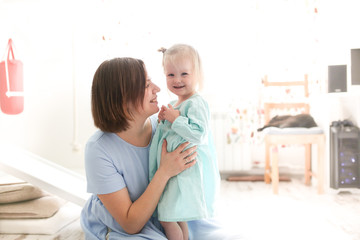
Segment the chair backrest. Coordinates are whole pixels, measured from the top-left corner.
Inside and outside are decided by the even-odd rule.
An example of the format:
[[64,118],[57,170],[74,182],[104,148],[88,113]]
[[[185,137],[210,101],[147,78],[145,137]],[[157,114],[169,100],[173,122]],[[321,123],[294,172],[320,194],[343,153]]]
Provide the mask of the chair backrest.
[[[295,102],[265,102],[264,105],[264,120],[266,124],[268,123],[273,115],[272,114],[273,110],[283,110],[287,112],[291,112],[288,110],[295,110],[299,113],[310,113],[310,105],[305,101],[299,101]],[[306,73],[304,76],[304,80],[302,81],[291,81],[277,82],[273,81],[269,82],[267,77],[269,76],[265,75],[263,81],[264,87],[291,87],[298,86],[303,87],[304,93],[303,97],[307,99],[309,95],[308,84],[308,76]]]

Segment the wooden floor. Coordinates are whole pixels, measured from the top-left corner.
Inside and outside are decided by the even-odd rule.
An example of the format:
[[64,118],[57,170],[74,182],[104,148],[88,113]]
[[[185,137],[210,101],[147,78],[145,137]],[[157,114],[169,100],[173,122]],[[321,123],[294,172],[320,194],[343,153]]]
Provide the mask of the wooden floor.
[[[40,235],[28,234],[0,234],[0,240],[85,240],[85,237],[80,225],[80,221],[79,219],[65,227],[56,233],[51,235],[44,234]],[[44,229],[41,227],[40,225],[40,229]]]
[[[261,181],[249,182],[251,181],[231,182],[222,179],[219,202],[217,207],[218,213],[217,217],[227,231],[242,235],[241,239],[248,240],[258,240],[262,239],[273,240],[316,240],[320,239],[333,240],[360,240],[360,189],[347,189],[335,190],[327,188],[324,195],[318,195],[316,185],[312,186],[305,186],[302,181],[301,177],[295,176],[290,176],[291,182],[279,182],[279,195],[272,194],[271,185],[265,183]],[[79,221],[76,222],[55,236],[23,235],[4,235],[0,234],[0,239],[5,240],[57,240],[61,239],[72,240],[85,239],[81,231]]]
[[329,188],[325,189],[325,194],[321,195],[317,194],[316,184],[313,186],[305,186],[301,177],[292,176],[290,182],[279,182],[279,195],[272,195],[271,185],[263,182],[248,182],[244,181],[238,182],[230,182],[222,179],[219,207],[219,218],[230,230],[241,234],[244,239],[295,240],[299,239],[313,240],[317,239],[338,240],[360,240],[360,189],[347,189],[335,190]]

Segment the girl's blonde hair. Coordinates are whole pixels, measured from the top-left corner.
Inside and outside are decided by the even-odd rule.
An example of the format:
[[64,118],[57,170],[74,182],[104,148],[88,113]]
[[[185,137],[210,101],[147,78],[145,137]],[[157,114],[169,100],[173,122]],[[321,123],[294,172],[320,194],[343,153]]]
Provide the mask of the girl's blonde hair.
[[163,53],[162,65],[165,67],[165,63],[168,62],[173,62],[177,59],[181,58],[185,58],[189,59],[192,63],[194,68],[194,73],[198,82],[198,90],[202,90],[203,86],[203,83],[204,79],[202,66],[201,59],[197,51],[192,46],[185,44],[176,44],[174,45],[168,49],[163,48],[163,47],[158,50],[159,51]]

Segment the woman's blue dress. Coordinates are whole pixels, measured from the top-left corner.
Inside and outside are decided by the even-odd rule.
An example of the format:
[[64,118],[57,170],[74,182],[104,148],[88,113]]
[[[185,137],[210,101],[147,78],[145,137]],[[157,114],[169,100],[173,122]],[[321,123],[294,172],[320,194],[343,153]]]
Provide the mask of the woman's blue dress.
[[[94,194],[88,200],[84,206],[81,215],[81,225],[85,235],[85,240],[105,240],[107,234],[109,240],[129,239],[134,240],[166,240],[162,227],[156,218],[151,218],[140,233],[132,235],[126,233],[106,209],[96,194],[104,194],[118,191],[125,187],[127,188],[130,195],[131,200],[135,201],[138,197],[142,195],[149,183],[149,146],[143,147],[137,147],[128,143],[113,133],[109,133],[98,131],[88,140],[85,151],[85,165],[87,181],[87,191]],[[231,240],[240,239],[225,232],[215,220],[200,220],[198,221],[191,221],[188,223],[190,235],[190,240],[223,240],[227,239]],[[157,124],[155,115],[151,119],[154,134]]]

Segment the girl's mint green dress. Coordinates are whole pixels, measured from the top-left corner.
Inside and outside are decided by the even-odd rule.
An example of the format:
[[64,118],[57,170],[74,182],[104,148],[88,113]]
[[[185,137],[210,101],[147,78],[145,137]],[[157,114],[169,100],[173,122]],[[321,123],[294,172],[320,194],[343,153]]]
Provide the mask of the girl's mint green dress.
[[[190,142],[190,146],[197,145],[197,162],[194,166],[171,178],[168,183],[159,201],[155,215],[161,221],[175,222],[178,221],[188,221],[212,217],[214,214],[214,205],[219,186],[220,179],[213,139],[210,129],[210,111],[207,103],[199,94],[195,94],[175,108],[180,111],[180,115],[172,124],[166,120],[159,123],[151,144],[149,160],[149,178],[152,179],[160,164],[162,144],[165,138],[168,144],[167,149],[168,152],[175,150],[181,144],[187,141]],[[172,101],[170,104],[174,105],[176,101]]]

